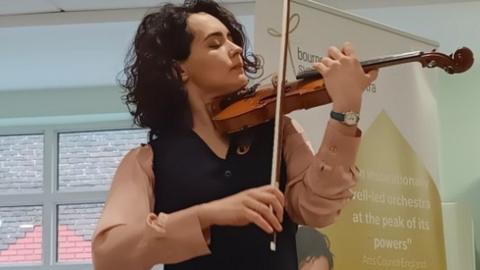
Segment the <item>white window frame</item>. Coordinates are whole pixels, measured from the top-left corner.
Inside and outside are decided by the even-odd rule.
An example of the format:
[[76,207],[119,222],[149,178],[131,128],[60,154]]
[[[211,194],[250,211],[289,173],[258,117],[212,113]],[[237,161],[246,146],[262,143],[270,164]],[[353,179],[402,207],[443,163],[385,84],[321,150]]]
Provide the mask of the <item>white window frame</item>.
[[[57,251],[58,206],[66,204],[79,204],[104,203],[107,195],[107,191],[58,191],[58,172],[59,134],[66,132],[88,132],[118,130],[139,129],[132,124],[132,120],[122,115],[126,119],[84,123],[67,124],[63,123],[57,124],[10,126],[4,127],[0,126],[0,135],[38,135],[43,134],[44,140],[43,188],[41,193],[17,194],[12,194],[0,195],[0,207],[31,206],[42,206],[42,260],[41,264],[0,264],[0,270],[6,269],[11,270],[64,270],[93,269],[92,263],[64,263],[56,261]],[[68,117],[61,120],[63,121],[68,120]]]

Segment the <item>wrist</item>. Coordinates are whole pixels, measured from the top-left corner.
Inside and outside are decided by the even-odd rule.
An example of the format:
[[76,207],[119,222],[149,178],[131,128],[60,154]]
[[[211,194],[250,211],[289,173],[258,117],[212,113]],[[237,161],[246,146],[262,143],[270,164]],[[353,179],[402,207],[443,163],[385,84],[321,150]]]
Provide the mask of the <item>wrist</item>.
[[206,229],[213,225],[212,217],[210,213],[211,213],[211,207],[209,203],[203,203],[196,206],[196,210],[199,221],[202,229]]
[[358,125],[351,126],[347,126],[333,119],[331,120],[330,121],[330,125],[340,132],[341,133],[348,136],[356,136],[358,129]]
[[348,102],[343,101],[333,102],[333,108],[332,106],[333,111],[338,112],[344,112],[351,111],[356,113],[360,113],[362,100],[361,101],[361,96],[360,98],[356,98],[351,101],[346,101]]

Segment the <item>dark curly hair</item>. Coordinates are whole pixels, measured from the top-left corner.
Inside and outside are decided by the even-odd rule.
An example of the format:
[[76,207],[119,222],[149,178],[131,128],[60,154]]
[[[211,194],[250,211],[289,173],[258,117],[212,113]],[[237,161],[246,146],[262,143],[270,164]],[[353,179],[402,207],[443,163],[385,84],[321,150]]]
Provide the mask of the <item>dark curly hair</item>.
[[310,226],[299,226],[296,237],[297,249],[297,255],[298,265],[300,266],[304,263],[312,259],[315,259],[324,256],[327,260],[329,265],[329,269],[334,269],[334,255],[330,249],[330,241],[327,235]]
[[185,60],[189,57],[191,44],[193,40],[193,34],[187,30],[187,18],[194,13],[205,12],[220,20],[230,31],[234,43],[243,48],[242,56],[246,73],[251,77],[260,69],[260,58],[252,53],[247,53],[248,43],[243,26],[237,21],[232,13],[212,0],[194,0],[186,1],[183,5],[165,4],[156,11],[152,12],[144,17],[139,26],[126,58],[124,72],[126,79],[118,81],[125,91],[122,100],[127,106],[130,113],[133,117],[134,122],[137,126],[150,129],[149,136],[150,141],[163,130],[176,129],[191,129],[192,125],[191,111],[184,86],[176,62]]

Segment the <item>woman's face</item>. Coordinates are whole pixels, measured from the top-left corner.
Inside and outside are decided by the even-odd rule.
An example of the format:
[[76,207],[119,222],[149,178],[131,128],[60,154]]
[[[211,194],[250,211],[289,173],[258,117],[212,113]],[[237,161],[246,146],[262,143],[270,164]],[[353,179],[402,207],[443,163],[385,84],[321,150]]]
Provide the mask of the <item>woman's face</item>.
[[191,46],[191,53],[187,60],[180,63],[183,73],[182,78],[186,87],[190,91],[196,89],[203,98],[208,100],[212,98],[224,95],[235,91],[246,85],[248,81],[243,68],[242,53],[242,48],[235,44],[232,40],[231,34],[224,24],[214,17],[206,13],[193,13],[187,20],[187,27],[194,37]]

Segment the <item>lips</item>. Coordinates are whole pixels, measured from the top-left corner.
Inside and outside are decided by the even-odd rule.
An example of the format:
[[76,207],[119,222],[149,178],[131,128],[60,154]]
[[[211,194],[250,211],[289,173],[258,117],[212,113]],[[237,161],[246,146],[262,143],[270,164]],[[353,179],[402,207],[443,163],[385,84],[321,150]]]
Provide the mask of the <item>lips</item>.
[[243,64],[241,63],[238,64],[233,66],[232,69],[233,71],[233,69],[237,69],[242,68],[243,70]]

